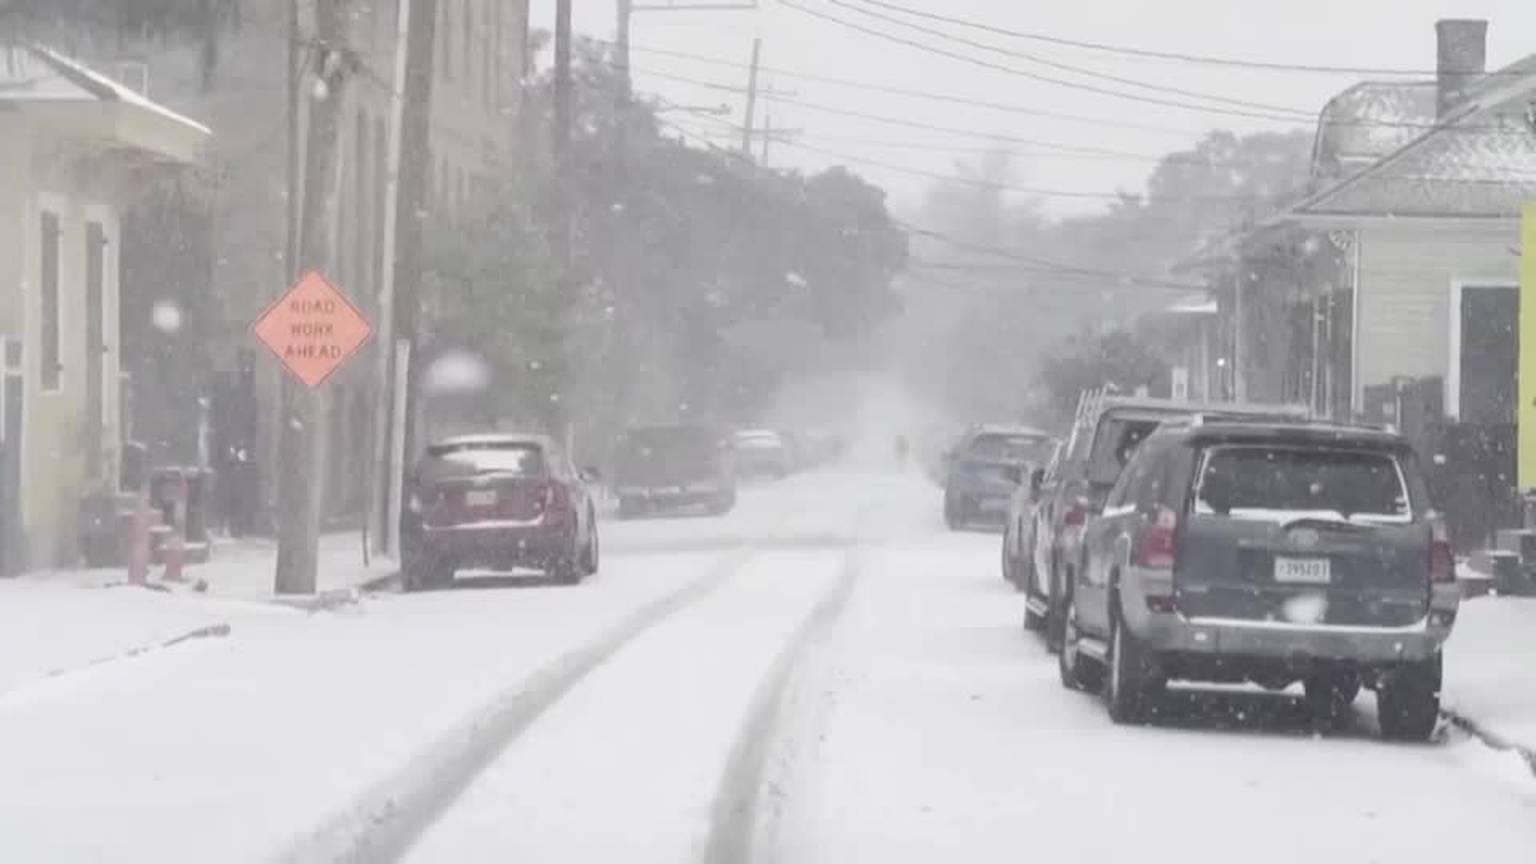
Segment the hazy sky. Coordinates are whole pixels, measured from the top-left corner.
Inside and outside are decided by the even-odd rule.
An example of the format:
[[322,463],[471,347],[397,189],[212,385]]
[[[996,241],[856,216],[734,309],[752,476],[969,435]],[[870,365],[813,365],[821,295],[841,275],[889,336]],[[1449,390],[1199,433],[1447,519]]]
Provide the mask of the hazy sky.
[[[637,11],[632,29],[637,90],[686,106],[729,105],[731,114],[713,121],[678,110],[662,115],[669,121],[726,146],[738,146],[739,137],[725,126],[742,123],[744,100],[739,93],[678,81],[676,77],[744,89],[753,37],[762,37],[762,67],[1102,120],[1094,123],[879,92],[765,72],[760,86],[807,106],[770,98],[760,103],[758,122],[803,133],[794,143],[772,143],[771,164],[815,169],[842,162],[887,189],[902,210],[919,202],[933,179],[853,160],[871,160],[920,172],[951,176],[957,163],[997,145],[984,138],[921,129],[853,116],[849,112],[1065,146],[1126,151],[1130,155],[1074,152],[1030,143],[1004,144],[1017,154],[1016,185],[1070,194],[1040,196],[1041,206],[1058,215],[1104,207],[1098,195],[1140,188],[1157,155],[1188,146],[1209,129],[1255,130],[1314,127],[1316,113],[1331,95],[1369,75],[1237,69],[1196,63],[1129,57],[908,18],[920,26],[1002,49],[987,50],[863,15],[857,8],[900,19],[903,15],[860,0],[759,0],[757,11]],[[1490,67],[1499,67],[1536,52],[1536,0],[1075,0],[877,0],[1011,30],[1160,51],[1282,63],[1420,71],[1431,76],[1435,63],[1435,20],[1449,16],[1488,19]],[[792,8],[790,4],[981,61],[1137,97],[1130,99],[1064,87],[934,54],[853,30]],[[1001,52],[1011,52],[1133,81],[1265,106],[1256,108],[1217,102],[1216,109],[1271,115],[1255,117],[1194,110],[1143,101],[1212,102],[1090,77]],[[611,40],[615,29],[614,0],[574,0],[578,33]],[[532,0],[534,27],[550,27],[555,0]],[[647,48],[713,57],[719,64],[648,52]],[[644,5],[665,5],[670,0],[636,0]],[[677,6],[719,0],[674,0]]]

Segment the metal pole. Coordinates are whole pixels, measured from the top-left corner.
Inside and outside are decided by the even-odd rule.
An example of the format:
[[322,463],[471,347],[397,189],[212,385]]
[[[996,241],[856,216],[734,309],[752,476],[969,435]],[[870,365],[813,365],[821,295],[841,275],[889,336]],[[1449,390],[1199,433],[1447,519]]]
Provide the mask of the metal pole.
[[1232,371],[1233,391],[1235,401],[1244,401],[1246,394],[1243,366],[1245,344],[1245,296],[1245,280],[1240,272],[1234,276],[1234,319]]
[[395,371],[392,405],[392,436],[390,442],[386,523],[390,526],[385,554],[397,560],[401,558],[400,538],[398,528],[403,507],[406,448],[406,414],[408,398],[408,385],[412,343],[406,339],[400,339],[394,346],[394,365]]
[[754,38],[751,57],[746,107],[741,146],[741,151],[743,155],[750,158],[752,151],[752,143],[754,132],[754,117],[756,109],[761,43],[761,38]]
[[396,547],[396,525],[389,520],[387,504],[390,485],[383,473],[389,463],[389,445],[397,433],[391,421],[399,413],[391,410],[391,395],[398,389],[391,385],[392,349],[394,342],[395,266],[403,119],[412,0],[397,0],[398,12],[393,78],[387,136],[387,166],[381,254],[375,395],[374,448],[370,481],[369,522],[374,551],[381,554]]
[[617,25],[615,43],[615,59],[619,80],[619,102],[621,110],[627,105],[632,91],[630,46],[631,30],[631,20],[633,12],[632,0],[616,0]]
[[[554,120],[552,147],[555,166],[554,203],[555,207],[554,244],[556,255],[557,288],[556,313],[558,317],[557,332],[564,333],[569,322],[568,312],[574,301],[573,268],[573,224],[574,186],[570,151],[573,119],[571,59],[572,27],[572,0],[557,0],[555,38]],[[550,347],[552,356],[545,359],[553,389],[544,407],[548,433],[564,439],[569,433],[566,421],[570,372],[562,343]]]

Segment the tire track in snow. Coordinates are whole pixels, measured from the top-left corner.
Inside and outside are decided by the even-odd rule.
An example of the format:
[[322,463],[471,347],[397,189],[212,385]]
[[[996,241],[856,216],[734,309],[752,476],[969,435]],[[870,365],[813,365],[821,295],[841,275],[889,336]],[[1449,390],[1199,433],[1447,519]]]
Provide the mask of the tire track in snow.
[[684,609],[700,602],[737,572],[757,550],[747,547],[731,550],[704,575],[677,590],[645,604],[598,637],[565,654],[495,696],[465,722],[432,742],[395,772],[360,795],[352,803],[300,837],[276,860],[292,862],[356,862],[360,864],[400,860],[415,842],[501,752],[581,680],[640,636]]
[[716,792],[703,860],[704,864],[746,864],[754,859],[768,757],[775,740],[775,731],[785,711],[788,691],[807,654],[818,648],[832,632],[858,580],[860,569],[859,545],[848,546],[838,578],[778,654],[756,690],[744,722],[731,749]]

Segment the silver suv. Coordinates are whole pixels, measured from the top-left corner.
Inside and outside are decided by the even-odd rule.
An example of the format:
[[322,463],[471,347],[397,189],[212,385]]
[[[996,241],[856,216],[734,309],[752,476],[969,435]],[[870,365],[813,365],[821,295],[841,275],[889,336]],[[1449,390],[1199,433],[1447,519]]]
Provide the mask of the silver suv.
[[1313,710],[1337,718],[1364,686],[1376,691],[1381,732],[1389,738],[1424,739],[1432,735],[1438,719],[1442,645],[1450,634],[1459,605],[1452,550],[1430,504],[1425,480],[1408,442],[1401,435],[1376,429],[1304,422],[1202,421],[1198,418],[1163,426],[1144,441],[1085,530],[1082,561],[1068,589],[1065,646],[1060,658],[1061,680],[1070,688],[1101,688],[1110,716],[1119,723],[1142,719],[1168,679],[1255,683],[1278,691],[1300,680]]

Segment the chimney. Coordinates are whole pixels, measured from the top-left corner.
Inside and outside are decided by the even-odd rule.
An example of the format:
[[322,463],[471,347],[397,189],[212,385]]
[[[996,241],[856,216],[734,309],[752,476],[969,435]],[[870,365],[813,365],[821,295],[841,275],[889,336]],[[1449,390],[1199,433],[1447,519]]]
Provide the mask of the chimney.
[[1462,101],[1486,73],[1487,36],[1488,22],[1484,20],[1449,19],[1437,21],[1437,116],[1443,119]]

